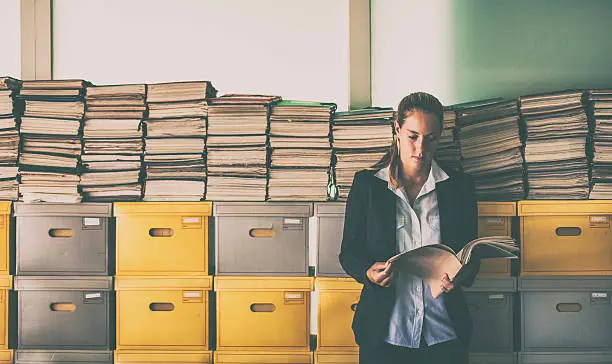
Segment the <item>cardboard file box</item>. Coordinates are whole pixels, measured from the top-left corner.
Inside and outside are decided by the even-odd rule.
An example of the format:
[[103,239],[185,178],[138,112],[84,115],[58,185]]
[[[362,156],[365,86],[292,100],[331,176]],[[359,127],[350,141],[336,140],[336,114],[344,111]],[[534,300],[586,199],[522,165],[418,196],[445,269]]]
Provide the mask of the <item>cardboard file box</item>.
[[308,261],[308,241],[309,219],[312,215],[312,203],[239,203],[225,202],[214,204],[216,252],[216,275],[225,275],[241,276],[250,275],[307,276],[309,272]]
[[470,351],[490,353],[501,352],[514,352],[514,305],[517,293],[517,282],[515,277],[490,277],[488,278],[477,278],[472,286],[464,289],[466,299],[473,323],[473,332],[470,342]]
[[254,352],[232,351],[216,351],[214,354],[214,363],[217,364],[313,364],[313,354],[310,352],[298,352],[268,351]]
[[315,359],[315,364],[359,364],[359,354],[356,352],[318,352],[318,351],[314,353]]
[[[512,236],[512,231],[513,217],[517,216],[517,202],[478,202],[478,237],[495,236]],[[486,259],[481,262],[481,266],[478,275],[480,277],[511,276],[511,259],[494,258],[492,259]]]
[[341,246],[343,231],[345,207],[345,203],[333,202],[328,203],[314,203],[314,215],[316,219],[317,229],[317,259],[316,276],[333,276],[348,277],[348,275],[341,266],[338,257]]
[[103,203],[77,203],[73,204],[57,203],[15,203],[16,229],[16,275],[47,275],[51,276],[70,275],[75,276],[98,275],[103,276],[109,274],[108,265],[108,226],[112,205]]
[[541,201],[531,200],[518,202],[521,230],[521,276],[572,275],[612,275],[612,201],[596,200],[574,201]]
[[351,278],[325,278],[317,277],[315,280],[315,289],[318,294],[318,318],[317,351],[357,351],[358,347],[355,341],[351,326],[355,310],[359,301],[362,285]]
[[17,276],[15,280],[15,288],[18,294],[18,349],[66,350],[110,350],[112,344],[111,335],[115,331],[111,324],[111,307],[114,308],[114,302],[110,302],[113,298],[111,294],[112,286],[112,277],[51,277],[45,276],[29,277]]
[[[150,350],[156,351],[165,350],[207,350],[209,346],[209,294],[212,288],[212,277],[117,277],[115,283],[117,306],[117,349]],[[131,353],[130,358],[142,357]]]
[[217,332],[217,350],[242,350],[277,351],[309,351],[310,293],[313,289],[313,278],[301,277],[215,277]]
[[7,275],[11,272],[9,271],[10,263],[10,237],[11,221],[10,217],[11,209],[11,201],[0,201],[0,276]]
[[114,214],[116,218],[116,254],[117,276],[204,276],[208,275],[208,221],[212,208],[211,202],[119,202],[114,204]]
[[15,363],[18,364],[113,364],[113,351],[89,350],[84,350],[80,351],[74,350],[59,350],[55,351],[47,350],[17,350],[15,353]]
[[587,351],[612,351],[612,305],[611,301],[612,293],[612,277],[519,277],[519,290],[521,298],[521,309],[522,351],[558,352]]
[[212,364],[213,355],[212,351],[162,351],[140,350],[116,350],[114,355],[115,357],[115,364],[168,364],[172,363],[183,364]]

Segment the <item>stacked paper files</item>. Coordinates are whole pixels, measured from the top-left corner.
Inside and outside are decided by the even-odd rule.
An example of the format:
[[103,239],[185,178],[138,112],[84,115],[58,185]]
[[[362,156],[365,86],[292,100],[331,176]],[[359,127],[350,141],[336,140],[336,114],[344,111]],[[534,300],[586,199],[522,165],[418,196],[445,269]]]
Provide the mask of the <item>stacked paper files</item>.
[[337,189],[338,199],[345,200],[352,185],[354,174],[358,171],[370,167],[380,160],[389,150],[393,139],[393,121],[394,113],[393,108],[373,107],[369,108],[335,113],[332,123],[332,142],[336,163],[334,168],[335,172],[335,185]]
[[270,178],[268,186],[268,199],[272,201],[297,200],[314,201],[322,201],[327,200],[329,195],[333,195],[332,188],[331,162],[332,152],[330,141],[330,123],[336,108],[335,104],[329,103],[284,100],[272,106],[270,118],[270,145],[271,149],[270,166]]
[[460,146],[463,170],[474,178],[477,196],[478,200],[509,201],[524,199],[525,191],[523,177],[523,148],[519,132],[519,111],[516,99],[505,101],[499,101],[482,105],[463,108],[457,110],[457,137]]
[[147,87],[143,84],[91,86],[86,88],[86,109],[83,130],[84,143],[82,161],[82,172],[80,184],[85,199],[91,201],[132,201],[141,199],[142,190],[141,177],[141,161],[143,153],[143,134],[142,121],[146,111],[145,95]]
[[525,128],[525,160],[527,168],[528,194],[528,199],[587,199],[589,192],[589,171],[586,150],[588,127],[587,116],[582,104],[583,91],[569,90],[558,92],[526,96],[520,97],[520,106]]
[[17,166],[19,147],[19,141],[18,122],[21,112],[21,108],[16,96],[19,92],[21,85],[21,81],[10,77],[0,77],[0,200],[18,200],[18,166]]
[[79,176],[79,165],[82,147],[81,140],[81,130],[85,107],[83,96],[88,83],[82,80],[44,80],[40,81],[23,81],[20,97],[25,101],[25,109],[21,122],[22,150],[19,159],[21,175],[20,194],[22,201],[75,202],[81,200],[81,194],[78,188]]
[[207,143],[207,157],[208,179],[206,196],[208,200],[231,201],[265,201],[267,196],[267,163],[269,156],[269,146],[267,133],[269,126],[270,105],[276,104],[281,100],[281,96],[261,95],[230,94],[210,100],[209,111],[209,125]]
[[589,198],[594,199],[612,199],[612,89],[601,89],[588,91],[590,123],[593,131],[592,146],[592,186]]
[[204,198],[206,186],[205,140],[207,133],[208,100],[216,96],[216,90],[209,81],[191,81],[148,85],[146,98],[148,109],[148,116],[145,122],[146,128],[145,153],[144,160],[146,177],[144,201],[198,201]]

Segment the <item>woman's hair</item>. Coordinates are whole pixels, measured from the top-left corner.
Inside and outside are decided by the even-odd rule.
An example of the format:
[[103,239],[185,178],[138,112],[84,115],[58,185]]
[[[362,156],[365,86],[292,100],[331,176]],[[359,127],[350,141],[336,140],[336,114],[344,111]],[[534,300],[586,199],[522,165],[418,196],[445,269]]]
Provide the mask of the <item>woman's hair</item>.
[[[416,92],[410,94],[402,99],[398,106],[395,120],[401,128],[408,114],[414,111],[418,111],[430,113],[436,117],[440,124],[440,130],[442,130],[444,108],[440,101],[433,95],[423,92]],[[400,158],[399,158],[397,137],[395,134],[389,151],[376,163],[368,169],[378,170],[388,166],[390,167],[389,177],[392,187],[397,188],[400,184],[398,178]]]

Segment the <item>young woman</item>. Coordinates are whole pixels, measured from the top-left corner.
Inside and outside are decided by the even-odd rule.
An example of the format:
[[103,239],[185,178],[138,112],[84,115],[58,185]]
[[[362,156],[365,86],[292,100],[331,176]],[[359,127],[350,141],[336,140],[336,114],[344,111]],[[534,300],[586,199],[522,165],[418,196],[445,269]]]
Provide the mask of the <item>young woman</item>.
[[442,128],[443,108],[439,100],[430,94],[420,92],[408,95],[399,103],[394,127],[396,136],[388,154],[372,168],[356,173],[347,201],[342,245],[339,259],[345,271],[364,285],[353,321],[353,329],[356,341],[360,347],[360,363],[399,363],[468,363],[468,344],[471,333],[471,319],[460,285],[470,286],[479,268],[479,262],[473,262],[464,275],[451,281],[447,274],[439,279],[444,293],[435,300],[431,294],[429,286],[420,279],[393,269],[384,262],[395,254],[429,244],[443,243],[458,251],[468,242],[477,237],[477,209],[473,184],[466,175],[441,168],[434,159]]

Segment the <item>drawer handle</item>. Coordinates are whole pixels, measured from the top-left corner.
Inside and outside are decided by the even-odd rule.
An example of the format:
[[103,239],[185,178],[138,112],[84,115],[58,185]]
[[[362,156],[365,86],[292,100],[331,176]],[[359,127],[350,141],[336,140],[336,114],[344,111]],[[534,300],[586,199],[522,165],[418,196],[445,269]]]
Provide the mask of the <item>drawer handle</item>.
[[58,302],[54,303],[51,303],[50,306],[51,311],[56,312],[74,312],[76,309],[76,305],[72,303]]
[[577,236],[581,235],[582,231],[580,227],[558,227],[555,231],[556,235],[559,236]]
[[174,304],[170,303],[160,302],[154,302],[149,305],[149,309],[152,311],[157,312],[166,312],[173,311],[174,309]]
[[351,311],[355,312],[357,308],[357,305],[359,304],[355,303],[350,306]]
[[152,237],[172,237],[174,234],[174,230],[171,228],[151,228],[149,231],[149,235]]
[[582,308],[582,306],[578,303],[560,303],[556,305],[556,310],[559,312],[580,312]]
[[55,238],[68,238],[73,237],[73,231],[72,229],[60,228],[53,228],[55,229],[50,229],[48,233],[50,237]]
[[255,303],[250,306],[250,310],[253,312],[273,312],[276,310],[276,306],[274,304],[268,303]]
[[253,228],[249,230],[249,236],[255,238],[273,238],[275,235],[273,228]]

